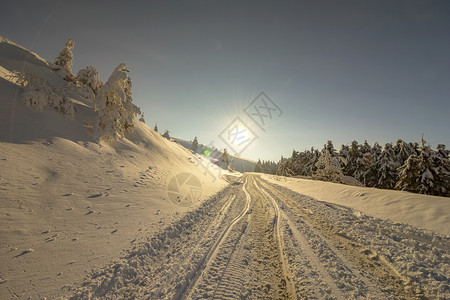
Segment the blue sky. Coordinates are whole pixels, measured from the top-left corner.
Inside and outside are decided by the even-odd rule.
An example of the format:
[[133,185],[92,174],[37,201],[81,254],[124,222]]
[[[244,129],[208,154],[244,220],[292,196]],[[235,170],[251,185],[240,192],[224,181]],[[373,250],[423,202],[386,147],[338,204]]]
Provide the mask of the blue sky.
[[[227,146],[218,136],[235,117],[240,117],[259,137],[240,154],[246,158],[278,160],[281,155],[289,156],[293,148],[300,150],[323,146],[327,140],[332,140],[336,148],[353,140],[384,143],[398,140],[419,141],[423,132],[434,148],[439,143],[450,145],[450,1],[444,1],[197,1],[2,1],[0,34],[36,52],[52,62],[69,38],[75,39],[73,71],[92,65],[97,67],[104,82],[119,63],[126,62],[133,82],[133,101],[144,111],[147,124],[152,127],[157,122],[160,130],[168,129],[173,136],[190,140],[197,136],[200,142],[222,148]],[[269,120],[263,130],[247,117],[243,110],[261,91],[265,92],[283,112],[281,116]]]

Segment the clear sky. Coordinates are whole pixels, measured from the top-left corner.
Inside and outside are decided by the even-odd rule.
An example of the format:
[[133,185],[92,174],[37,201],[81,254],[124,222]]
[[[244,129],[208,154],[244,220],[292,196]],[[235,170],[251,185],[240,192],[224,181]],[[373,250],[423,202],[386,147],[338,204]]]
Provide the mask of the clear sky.
[[[259,137],[240,154],[246,158],[278,160],[281,155],[289,156],[293,148],[300,150],[323,146],[327,140],[332,140],[336,148],[353,140],[386,143],[402,138],[407,141],[420,141],[421,133],[434,148],[440,142],[450,147],[450,1],[400,1],[394,0],[378,1],[149,1],[40,1],[2,0],[0,15],[0,34],[53,62],[69,37],[75,40],[73,72],[90,65],[96,66],[104,82],[120,62],[127,63],[133,83],[133,100],[145,114],[146,123],[152,128],[157,121],[160,131],[168,128],[173,136],[190,140],[197,136],[200,143],[226,147],[219,135],[237,116]],[[243,111],[262,90],[282,110],[261,129]]]

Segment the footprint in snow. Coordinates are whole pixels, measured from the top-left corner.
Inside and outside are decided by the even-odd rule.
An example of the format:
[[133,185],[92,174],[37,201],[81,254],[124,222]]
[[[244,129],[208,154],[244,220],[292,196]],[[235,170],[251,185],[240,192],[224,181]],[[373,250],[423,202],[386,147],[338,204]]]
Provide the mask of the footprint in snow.
[[73,195],[72,193],[68,193],[63,195],[61,195],[65,197]]
[[113,234],[119,230],[117,229],[116,229],[112,231],[111,234]]
[[88,215],[94,213],[94,212],[95,211],[91,210],[89,211],[84,215]]
[[14,258],[15,258],[25,255],[34,251],[34,249],[30,248],[28,249],[23,251],[19,254],[13,257]]
[[96,194],[91,195],[86,198],[97,198],[102,196],[104,194],[100,193],[96,193]]

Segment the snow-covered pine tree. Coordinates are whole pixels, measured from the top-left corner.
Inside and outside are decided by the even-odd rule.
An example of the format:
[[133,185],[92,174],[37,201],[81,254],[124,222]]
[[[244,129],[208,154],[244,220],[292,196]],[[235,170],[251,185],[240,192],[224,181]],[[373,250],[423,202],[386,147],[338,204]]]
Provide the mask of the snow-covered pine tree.
[[399,169],[399,180],[397,183],[395,188],[407,191],[440,196],[449,196],[449,186],[450,164],[448,160],[445,156],[441,157],[442,153],[438,151],[433,151],[422,138],[422,145],[417,156],[415,153],[415,148],[416,144],[411,144],[411,146],[414,150],[414,152]]
[[290,158],[288,166],[293,176],[301,174],[302,170],[301,159],[301,153],[293,149],[293,152],[291,158]]
[[154,131],[157,132],[158,132],[158,127],[156,122],[155,124]]
[[344,175],[343,175],[340,163],[337,157],[333,157],[330,151],[330,148],[325,145],[324,149],[323,149],[319,158],[315,165],[317,169],[316,170],[313,175],[313,178],[318,180],[335,182],[342,183]]
[[227,169],[228,169],[230,161],[230,158],[226,148],[225,148],[223,152],[223,153],[220,158],[220,162],[222,162],[226,164]]
[[308,156],[308,160],[306,165],[305,166],[305,176],[312,176],[313,174],[316,170],[317,169],[316,164],[320,156],[320,153],[318,149],[314,149],[314,147],[312,147],[310,151],[307,152]]
[[277,165],[276,174],[276,175],[285,176],[289,176],[288,171],[287,165],[288,163],[288,159],[281,156],[280,160]]
[[431,158],[435,167],[434,170],[435,177],[433,191],[432,195],[437,195],[450,197],[450,161],[449,157],[448,152],[445,148],[445,145],[439,144],[437,147],[436,151],[432,152],[432,156]]
[[359,145],[357,141],[353,141],[347,151],[348,151],[347,154],[344,150],[344,154],[340,153],[341,156],[342,154],[345,159],[346,159],[347,163],[343,169],[344,176],[345,175],[354,177],[355,175],[357,163],[356,162],[358,158],[358,157],[362,155],[359,150]]
[[11,76],[16,79],[16,83],[24,89],[22,97],[26,105],[38,111],[48,110],[57,111],[70,118],[74,117],[76,112],[73,104],[65,95],[63,88],[56,88],[47,81],[45,79],[39,78],[31,74],[23,72],[13,71]]
[[403,165],[410,155],[415,154],[416,154],[415,149],[414,149],[412,144],[411,143],[407,143],[400,139],[398,139],[394,147],[394,152],[396,157],[395,159],[396,161],[400,166]]
[[260,158],[255,166],[254,171],[255,172],[262,172],[262,164]]
[[332,142],[333,141],[328,140],[327,142],[328,143],[324,145],[324,149],[328,151],[333,157],[336,157],[337,155],[337,153]]
[[375,142],[374,145],[371,150],[371,154],[374,156],[375,160],[377,160],[379,155],[381,155],[381,154],[383,150],[383,149],[379,144],[378,142]]
[[199,145],[197,137],[195,137],[192,143],[191,149],[194,153],[195,152],[198,150],[199,146]]
[[422,146],[420,150],[420,153],[418,157],[419,163],[419,176],[417,180],[419,185],[418,186],[418,192],[421,194],[432,194],[434,187],[434,181],[435,177],[433,173],[434,173],[435,167],[432,160],[431,155],[432,150],[426,143],[422,136]]
[[132,86],[131,81],[127,74],[128,71],[126,65],[122,63],[117,67],[104,85],[100,89],[95,100],[95,104],[94,108],[98,115],[98,117],[94,129],[96,137],[109,140],[114,138],[123,137],[126,132],[131,132],[134,128],[134,118],[141,113],[139,108],[132,103],[131,90]]
[[167,139],[170,140],[170,134],[169,130],[166,130],[162,136]]
[[[261,170],[260,172],[268,174],[276,174],[276,171],[277,165],[275,162],[271,161],[262,161],[260,165]],[[257,169],[258,163],[255,167],[255,173]],[[260,162],[260,161],[261,160],[257,161]]]
[[371,152],[372,147],[368,144],[367,140],[365,140],[363,144],[358,148],[360,148],[360,152],[363,154],[368,153],[366,152]]
[[144,113],[142,112],[140,117],[139,120],[141,122],[145,124],[145,122]]
[[346,171],[349,160],[350,154],[349,156],[350,148],[350,147],[346,145],[342,144],[338,154],[339,154],[339,157],[341,157],[341,166],[345,175],[347,175],[345,171]]
[[56,71],[60,71],[65,79],[69,81],[75,81],[75,77],[72,73],[72,69],[71,67],[73,63],[73,54],[71,50],[72,49],[74,48],[74,42],[71,38],[66,42],[64,50],[63,48],[56,58],[54,63]]
[[418,178],[420,173],[419,160],[416,154],[411,154],[404,163],[403,165],[398,168],[398,181],[395,186],[395,189],[413,192],[417,192],[418,188]]
[[376,186],[378,181],[377,176],[376,161],[374,155],[369,151],[362,154],[356,161],[356,169],[354,174],[354,178],[355,178],[366,186],[372,187]]
[[381,153],[376,162],[378,173],[378,182],[377,187],[385,189],[390,189],[394,188],[394,187],[397,182],[398,178],[397,173],[397,168],[400,166],[395,161],[395,155],[394,150],[391,143],[387,143]]
[[92,66],[88,66],[87,68],[79,70],[77,77],[76,77],[79,82],[89,87],[93,92],[95,96],[98,94],[99,89],[103,86],[103,82],[100,80],[98,71]]

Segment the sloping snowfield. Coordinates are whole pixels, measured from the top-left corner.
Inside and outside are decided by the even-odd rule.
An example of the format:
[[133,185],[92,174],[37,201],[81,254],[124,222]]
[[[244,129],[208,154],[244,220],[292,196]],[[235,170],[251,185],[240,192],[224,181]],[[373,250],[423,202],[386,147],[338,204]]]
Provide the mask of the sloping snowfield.
[[281,185],[301,194],[307,195],[319,200],[345,206],[372,216],[385,219],[389,219],[395,222],[408,224],[418,228],[431,230],[444,235],[450,236],[450,198],[424,195],[400,191],[386,190],[371,188],[352,186],[328,182],[317,181],[305,179],[282,177],[278,176],[264,175],[264,178],[275,184]]
[[[21,99],[21,91],[8,76],[12,70],[24,70],[55,81],[62,80],[57,77],[44,59],[3,38],[0,43],[0,225],[1,231],[0,298],[55,297],[60,295],[62,287],[70,285],[81,280],[92,267],[101,266],[120,256],[121,252],[148,235],[159,231],[185,212],[194,208],[212,194],[225,187],[226,183],[220,176],[228,172],[220,172],[207,161],[193,155],[181,146],[167,140],[137,120],[135,131],[117,142],[96,144],[90,136],[86,125],[95,114],[82,99],[70,99],[77,105],[78,115],[72,120],[51,111],[38,112],[26,106]],[[169,198],[167,190],[169,181],[176,176],[187,171],[201,182],[201,195],[190,208],[174,204]]]

